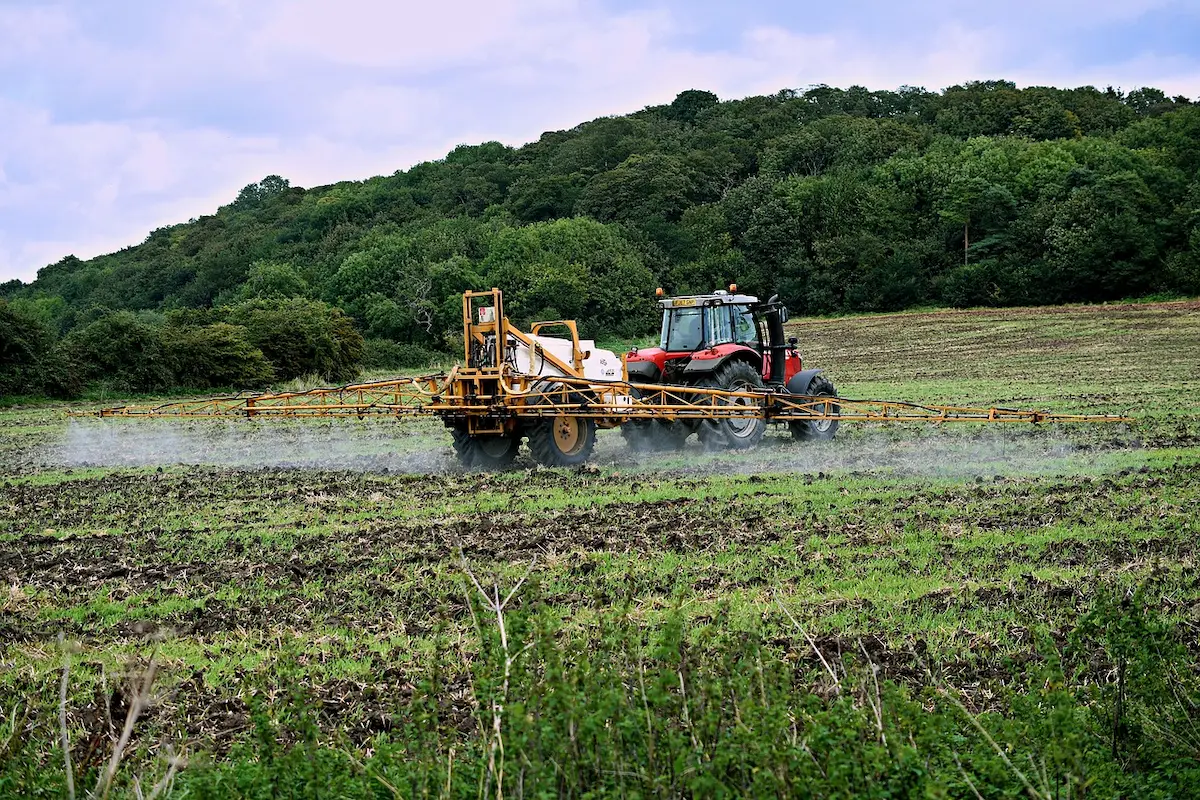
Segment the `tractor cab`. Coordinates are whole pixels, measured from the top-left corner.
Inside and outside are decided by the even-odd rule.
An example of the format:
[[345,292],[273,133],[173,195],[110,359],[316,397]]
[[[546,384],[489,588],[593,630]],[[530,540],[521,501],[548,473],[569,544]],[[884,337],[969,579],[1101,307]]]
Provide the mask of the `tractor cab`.
[[792,343],[784,342],[783,324],[787,318],[786,309],[774,297],[764,303],[754,296],[738,293],[736,285],[731,285],[728,291],[719,290],[709,294],[663,298],[659,289],[659,304],[663,310],[659,346],[629,352],[626,360],[629,379],[636,382],[697,383],[708,378],[729,361],[743,361],[755,369],[764,383],[783,384],[801,369],[800,358]]
[[698,351],[712,346],[724,344],[740,344],[761,351],[764,340],[753,310],[759,303],[756,297],[720,291],[710,295],[673,298],[659,301],[663,311],[660,348],[669,353]]

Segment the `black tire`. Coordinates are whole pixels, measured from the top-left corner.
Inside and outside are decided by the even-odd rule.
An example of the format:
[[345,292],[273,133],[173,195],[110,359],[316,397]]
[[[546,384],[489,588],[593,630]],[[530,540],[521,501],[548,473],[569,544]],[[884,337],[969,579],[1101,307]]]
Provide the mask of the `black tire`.
[[[704,421],[700,426],[700,438],[706,447],[717,449],[747,449],[756,446],[762,439],[766,429],[765,419],[758,417],[731,417]],[[765,388],[761,375],[752,365],[744,361],[728,362],[715,371],[712,377],[698,385],[703,388],[721,389],[730,391],[761,390]],[[750,405],[754,402],[750,400],[735,400],[726,402]]]
[[[836,435],[839,425],[839,421],[835,419],[816,421],[795,421],[789,423],[789,428],[794,439],[798,441],[817,441],[832,440]],[[837,394],[833,384],[827,379],[822,376],[814,376],[804,394],[811,396],[819,396],[836,398]],[[835,403],[825,403],[825,409],[833,413],[838,413],[840,407]]]
[[637,452],[671,451],[681,449],[692,432],[691,426],[687,423],[656,420],[636,420],[621,425],[622,435],[630,449]]
[[473,435],[463,428],[451,428],[454,448],[461,464],[468,469],[497,470],[511,465],[519,450],[521,436],[499,435]]
[[[595,445],[596,428],[594,419],[566,414],[561,414],[536,420],[528,428],[528,443],[531,454],[538,463],[550,467],[576,466],[585,463],[590,457]],[[548,391],[554,386],[542,383],[535,386],[536,391]],[[568,402],[582,402],[577,394],[568,395]],[[535,404],[547,402],[544,398],[536,398],[530,402]]]
[[[621,425],[621,433],[629,449],[636,452],[648,452],[680,449],[693,431],[688,423],[649,419],[634,419]],[[631,393],[635,399],[641,396],[637,389],[631,389]]]

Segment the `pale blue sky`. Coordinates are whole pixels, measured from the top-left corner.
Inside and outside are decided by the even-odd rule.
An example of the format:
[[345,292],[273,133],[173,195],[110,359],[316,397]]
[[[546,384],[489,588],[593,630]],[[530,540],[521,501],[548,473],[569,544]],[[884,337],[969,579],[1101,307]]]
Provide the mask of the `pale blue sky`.
[[681,89],[703,88],[728,98],[824,83],[885,89],[907,84],[936,89],[973,79],[1009,78],[1023,85],[1158,87],[1170,93],[1200,98],[1200,0],[1019,0],[985,4],[960,1],[720,2],[713,0],[569,0],[401,2],[384,0],[124,0],[0,0],[0,279],[32,279],[39,268],[70,253],[86,258],[139,242],[153,228],[212,212],[250,182],[275,172],[305,186],[386,174],[444,154],[456,144],[496,139],[515,145],[588,119],[670,101]]

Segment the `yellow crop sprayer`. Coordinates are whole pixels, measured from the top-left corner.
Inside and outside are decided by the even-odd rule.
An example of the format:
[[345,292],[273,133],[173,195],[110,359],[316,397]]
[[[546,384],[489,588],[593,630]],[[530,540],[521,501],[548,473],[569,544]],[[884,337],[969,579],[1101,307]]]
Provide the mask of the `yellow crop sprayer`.
[[[86,415],[103,417],[286,418],[382,415],[438,417],[450,429],[459,459],[468,467],[497,468],[512,462],[525,438],[535,460],[550,467],[582,464],[591,455],[597,429],[619,428],[630,446],[639,449],[678,447],[695,432],[708,447],[751,448],[761,440],[767,424],[786,424],[796,439],[832,439],[841,421],[894,422],[1127,422],[1120,416],[1047,413],[1043,411],[945,406],[841,398],[819,369],[804,369],[794,339],[783,339],[787,312],[775,297],[763,303],[731,286],[727,292],[658,299],[664,316],[659,346],[617,355],[580,338],[575,321],[562,320],[536,323],[525,333],[505,318],[502,291],[466,292],[463,297],[464,363],[446,373],[284,393],[257,394],[104,409]],[[548,336],[549,329],[566,335]]]

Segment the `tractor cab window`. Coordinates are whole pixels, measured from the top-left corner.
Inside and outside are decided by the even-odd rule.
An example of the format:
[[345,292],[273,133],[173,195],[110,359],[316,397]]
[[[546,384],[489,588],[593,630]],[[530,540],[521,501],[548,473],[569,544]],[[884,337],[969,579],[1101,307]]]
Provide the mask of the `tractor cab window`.
[[754,315],[748,306],[731,306],[733,315],[734,337],[733,342],[754,346],[759,346],[760,339]]
[[730,311],[730,306],[721,304],[706,307],[707,317],[707,344],[711,346],[728,343],[734,341],[734,331]]
[[664,312],[660,347],[667,352],[689,352],[699,349],[703,343],[702,307],[666,308]]

